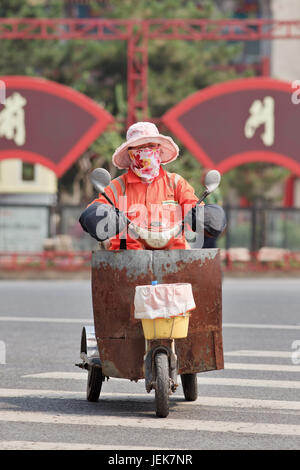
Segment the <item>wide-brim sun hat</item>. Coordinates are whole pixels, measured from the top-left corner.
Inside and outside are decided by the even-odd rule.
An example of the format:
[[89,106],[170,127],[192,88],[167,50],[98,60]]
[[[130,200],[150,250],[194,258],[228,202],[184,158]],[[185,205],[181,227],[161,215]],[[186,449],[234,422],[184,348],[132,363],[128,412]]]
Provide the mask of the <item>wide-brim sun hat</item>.
[[179,149],[177,145],[171,137],[160,134],[157,128],[153,123],[147,122],[137,122],[129,127],[127,131],[126,140],[123,144],[116,149],[112,157],[112,162],[118,169],[126,169],[130,167],[131,160],[128,154],[128,148],[150,143],[156,143],[160,145],[161,153],[161,163],[164,164],[170,163],[176,159],[179,153]]

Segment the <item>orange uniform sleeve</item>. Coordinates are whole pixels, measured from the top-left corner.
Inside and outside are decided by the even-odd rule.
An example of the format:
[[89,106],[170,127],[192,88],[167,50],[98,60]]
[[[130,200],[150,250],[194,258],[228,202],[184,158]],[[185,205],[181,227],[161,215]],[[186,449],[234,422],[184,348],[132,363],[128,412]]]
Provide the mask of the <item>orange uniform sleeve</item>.
[[176,189],[176,196],[178,201],[181,206],[188,205],[192,205],[192,207],[194,207],[198,201],[198,197],[197,197],[193,188],[184,178],[180,176]]
[[[117,207],[118,207],[116,201],[114,194],[110,186],[108,186],[105,188],[105,192],[115,205]],[[109,203],[105,197],[101,194],[99,192],[98,198],[94,199],[87,207],[96,202],[102,203],[105,204],[109,204]]]

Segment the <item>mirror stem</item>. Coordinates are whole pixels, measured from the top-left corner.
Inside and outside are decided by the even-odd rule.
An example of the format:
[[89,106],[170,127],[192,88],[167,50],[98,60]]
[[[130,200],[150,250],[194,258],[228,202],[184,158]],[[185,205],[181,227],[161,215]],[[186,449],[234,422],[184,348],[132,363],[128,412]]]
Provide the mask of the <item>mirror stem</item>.
[[208,190],[205,190],[201,197],[196,204],[197,205],[201,203],[210,193]]
[[111,199],[107,196],[105,192],[102,193],[102,194],[106,199],[114,208],[116,211],[117,209]]
[[[115,205],[112,200],[108,197],[104,191],[101,194],[105,197],[108,202],[109,202],[116,212],[117,213],[119,213],[119,210]],[[124,214],[126,218],[128,223],[131,223],[131,220]]]

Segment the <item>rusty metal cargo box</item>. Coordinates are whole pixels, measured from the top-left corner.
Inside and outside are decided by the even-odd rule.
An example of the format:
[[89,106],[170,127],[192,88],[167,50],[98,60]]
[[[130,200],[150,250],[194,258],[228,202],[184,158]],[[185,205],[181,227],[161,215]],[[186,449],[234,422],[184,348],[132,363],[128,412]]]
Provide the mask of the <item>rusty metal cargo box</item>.
[[136,286],[150,284],[154,279],[161,283],[191,282],[196,306],[190,318],[188,337],[176,340],[176,351],[179,361],[179,373],[194,373],[223,368],[222,319],[222,279],[220,263],[220,254],[218,249],[195,249],[193,250],[172,250],[168,251],[134,250],[107,251],[101,250],[93,252],[92,261],[92,285],[93,307],[96,337],[104,375],[138,380],[144,377],[143,366],[145,343],[141,322],[135,319],[133,303]]

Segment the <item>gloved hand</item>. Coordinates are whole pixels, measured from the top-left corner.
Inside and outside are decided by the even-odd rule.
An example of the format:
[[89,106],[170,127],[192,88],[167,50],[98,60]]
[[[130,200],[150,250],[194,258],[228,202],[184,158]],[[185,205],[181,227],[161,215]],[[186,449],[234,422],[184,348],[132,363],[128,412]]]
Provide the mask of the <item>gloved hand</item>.
[[209,235],[215,238],[219,237],[224,231],[226,227],[227,223],[226,216],[225,212],[222,207],[216,204],[208,204],[204,206],[204,231]]
[[94,238],[99,241],[104,241],[113,237],[125,229],[127,222],[125,214],[121,211],[115,210],[111,205],[95,202],[85,209],[81,215],[79,221],[83,229],[87,232]]
[[191,229],[195,232],[200,233],[204,231],[210,236],[216,238],[225,230],[226,226],[226,216],[224,211],[222,207],[215,204],[207,204],[203,206],[197,205],[189,211],[184,220],[190,225]]

